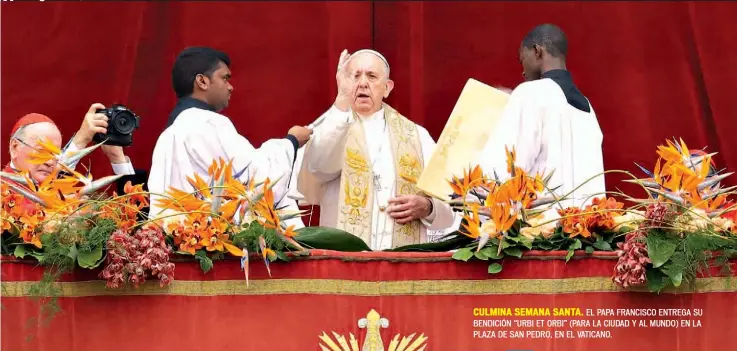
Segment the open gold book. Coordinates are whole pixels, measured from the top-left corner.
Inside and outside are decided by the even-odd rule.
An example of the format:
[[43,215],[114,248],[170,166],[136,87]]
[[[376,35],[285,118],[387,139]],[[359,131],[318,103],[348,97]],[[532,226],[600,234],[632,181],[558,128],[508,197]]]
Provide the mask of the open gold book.
[[427,194],[443,200],[448,201],[452,190],[448,182],[454,175],[459,177],[463,175],[463,170],[476,163],[480,153],[483,149],[499,122],[502,112],[508,101],[509,94],[473,79],[469,79],[462,91],[458,100],[438,141],[437,146],[429,162],[418,180],[418,187]]

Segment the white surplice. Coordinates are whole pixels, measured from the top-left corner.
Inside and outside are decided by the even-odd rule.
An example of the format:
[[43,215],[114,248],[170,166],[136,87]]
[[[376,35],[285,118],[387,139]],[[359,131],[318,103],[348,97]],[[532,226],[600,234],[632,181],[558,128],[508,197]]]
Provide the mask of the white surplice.
[[605,188],[602,148],[603,135],[592,106],[589,113],[575,108],[569,104],[560,86],[550,79],[542,79],[523,83],[512,92],[508,103],[504,110],[498,126],[480,156],[479,163],[485,173],[493,176],[495,170],[500,179],[508,179],[505,150],[505,145],[516,150],[516,165],[533,176],[538,172],[547,174],[555,170],[548,186],[552,187],[561,186],[554,192],[558,197],[573,191],[568,200],[561,203],[562,207],[586,205],[592,198],[604,196]]
[[[344,163],[345,142],[350,123],[363,123],[372,172],[377,175],[380,187],[375,189],[372,224],[372,242],[367,243],[372,250],[382,250],[391,248],[394,219],[379,208],[388,206],[388,200],[395,196],[396,175],[390,140],[383,109],[367,117],[361,117],[362,121],[354,121],[352,111],[344,112],[333,106],[322,116],[323,120],[314,130],[313,135],[305,150],[297,188],[301,194],[305,195],[307,203],[320,204],[320,226],[336,227],[338,218],[341,169]],[[422,219],[421,238],[427,238],[427,230],[443,230],[453,225],[455,216],[449,205],[437,199],[433,199],[433,212],[426,218]],[[431,157],[436,144],[425,128],[417,125],[425,166]],[[301,181],[308,178],[320,183],[319,192],[309,188],[314,185]]]
[[[298,149],[297,154],[289,184],[286,196],[282,198],[278,205],[276,207],[281,209],[286,213],[296,213],[300,211],[299,204],[299,200],[304,197],[297,191],[297,177],[304,153],[304,146]],[[295,230],[305,227],[305,221],[303,217],[296,217],[284,221],[288,227],[293,225]]]
[[280,199],[285,196],[293,165],[295,154],[294,145],[289,139],[273,139],[266,142],[257,150],[248,140],[239,134],[229,118],[217,113],[193,107],[183,111],[172,124],[159,136],[153,154],[148,186],[151,196],[150,217],[159,216],[162,209],[155,204],[159,196],[171,187],[190,192],[195,191],[186,179],[196,173],[204,179],[208,179],[208,169],[214,160],[221,158],[227,161],[232,160],[234,172],[238,172],[248,166],[248,170],[241,175],[239,181],[246,182],[252,176],[258,183],[268,177],[273,181],[279,180],[273,188],[275,199]]

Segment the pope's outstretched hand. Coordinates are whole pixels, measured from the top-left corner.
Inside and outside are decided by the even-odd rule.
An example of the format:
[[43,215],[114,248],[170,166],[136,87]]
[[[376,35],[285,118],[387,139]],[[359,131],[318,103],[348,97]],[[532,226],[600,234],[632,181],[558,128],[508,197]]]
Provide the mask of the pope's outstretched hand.
[[354,88],[353,80],[351,79],[347,64],[351,56],[347,50],[343,50],[340,56],[336,74],[336,79],[338,91],[335,102],[335,106],[340,110],[345,112],[350,109],[351,96]]

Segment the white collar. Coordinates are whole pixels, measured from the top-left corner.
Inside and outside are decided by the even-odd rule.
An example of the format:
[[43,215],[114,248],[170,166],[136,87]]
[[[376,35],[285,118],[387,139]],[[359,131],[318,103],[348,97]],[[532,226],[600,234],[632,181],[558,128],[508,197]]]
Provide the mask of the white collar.
[[382,107],[381,109],[374,113],[366,117],[359,116],[363,121],[368,122],[379,120],[382,120],[384,117],[384,108]]

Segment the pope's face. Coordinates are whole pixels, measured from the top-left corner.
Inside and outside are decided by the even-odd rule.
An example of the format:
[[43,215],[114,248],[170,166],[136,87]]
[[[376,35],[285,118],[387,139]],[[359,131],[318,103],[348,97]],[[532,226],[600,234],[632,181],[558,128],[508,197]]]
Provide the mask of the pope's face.
[[39,183],[43,182],[52,172],[56,166],[55,160],[50,160],[42,164],[34,164],[29,162],[30,156],[40,148],[38,144],[40,140],[48,140],[58,148],[61,148],[61,134],[58,128],[50,123],[43,122],[29,125],[25,128],[21,136],[16,139],[11,139],[10,146],[11,159],[16,169],[23,171],[28,171],[31,178]]
[[389,80],[387,69],[383,61],[378,57],[370,53],[362,53],[354,57],[351,57],[348,63],[349,76],[353,82],[352,93],[352,109],[360,115],[367,116],[379,111],[382,107],[382,103],[384,98],[388,97],[393,87],[393,81]]

